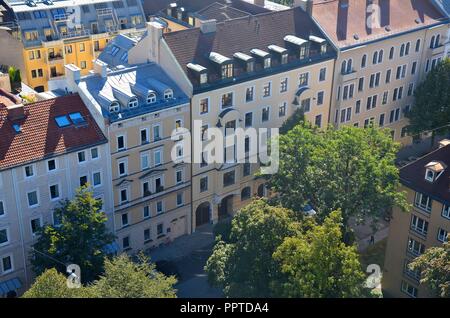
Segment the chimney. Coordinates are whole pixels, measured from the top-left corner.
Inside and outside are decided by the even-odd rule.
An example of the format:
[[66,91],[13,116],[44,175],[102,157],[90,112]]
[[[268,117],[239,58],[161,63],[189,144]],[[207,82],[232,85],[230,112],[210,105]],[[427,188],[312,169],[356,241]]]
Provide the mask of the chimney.
[[208,20],[200,21],[200,29],[203,34],[212,33],[216,32],[217,26],[217,20],[215,19],[212,19]]
[[254,0],[254,5],[259,6],[264,8],[265,6],[265,0]]
[[73,64],[67,64],[66,66],[65,64],[65,69],[67,90],[72,93],[74,93],[78,91],[78,83],[80,79],[81,75],[81,73],[80,75],[81,70],[80,68]]
[[23,104],[16,104],[8,106],[7,107],[8,114],[7,116],[8,120],[12,121],[12,122],[25,118],[25,112]]
[[103,78],[105,78],[107,75],[107,64],[104,62],[100,60],[96,59],[94,62],[94,73],[99,75]]
[[299,7],[309,15],[311,16],[312,15],[313,3],[315,1],[311,0],[294,0],[293,5],[295,7]]
[[146,41],[149,52],[148,59],[149,61],[153,61],[157,63],[159,63],[160,42],[163,35],[164,26],[159,23],[160,22],[154,21],[152,21],[147,23],[147,37]]

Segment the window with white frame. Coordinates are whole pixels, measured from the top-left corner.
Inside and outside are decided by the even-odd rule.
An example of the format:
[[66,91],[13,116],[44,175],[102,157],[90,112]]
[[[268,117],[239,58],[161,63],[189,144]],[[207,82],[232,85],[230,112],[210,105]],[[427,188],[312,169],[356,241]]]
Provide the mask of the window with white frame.
[[32,165],[27,165],[29,166],[25,166],[24,169],[25,173],[25,177],[29,178],[30,177],[34,176],[34,166]]
[[445,218],[450,219],[450,203],[449,205],[445,204],[443,206],[442,212],[442,216]]
[[179,184],[183,182],[183,170],[179,169],[181,170],[177,170],[175,174],[176,183]]
[[151,215],[150,210],[150,206],[146,205],[148,206],[144,206],[143,211],[143,218],[146,219],[150,217]]
[[49,187],[50,196],[51,200],[55,200],[59,199],[60,195],[59,189],[59,185],[58,184],[54,184]]
[[427,213],[431,212],[432,208],[432,199],[428,196],[422,193],[417,192],[415,196],[415,206],[419,208],[424,211],[429,212]]
[[49,172],[52,171],[56,170],[57,168],[56,164],[56,160],[54,159],[52,159],[47,161],[47,169]]
[[153,140],[156,141],[160,140],[162,138],[161,133],[161,128],[160,124],[156,124],[154,125],[153,126]]
[[91,153],[91,159],[94,160],[99,158],[99,152],[97,147],[93,148],[92,147],[90,151]]
[[233,94],[234,93],[230,92],[222,95],[221,102],[221,107],[224,108],[232,107],[233,105]]
[[307,86],[309,82],[309,73],[303,73],[299,75],[299,82],[298,86],[300,87]]
[[5,205],[3,201],[0,201],[0,217],[4,216],[6,213],[5,209]]
[[121,135],[117,136],[117,149],[118,151],[125,150],[126,148],[125,136],[124,135]]
[[409,238],[408,243],[408,251],[415,256],[419,256],[425,252],[425,245],[411,238]]
[[446,229],[439,228],[438,233],[438,238],[437,236],[438,241],[442,242],[443,243],[449,242],[448,241],[448,231],[444,230]]
[[118,161],[118,173],[119,177],[121,177],[127,175],[127,159],[123,159]]
[[428,222],[421,218],[413,214],[411,217],[411,229],[414,231],[420,233],[418,234],[426,235],[428,232],[429,222]]
[[149,152],[144,152],[140,154],[140,160],[141,170],[144,170],[149,168],[150,166],[150,157]]
[[270,97],[271,95],[271,82],[269,82],[263,85],[263,97]]
[[101,178],[101,172],[94,172],[92,176],[92,178],[93,186],[96,187],[101,186],[102,183]]
[[12,254],[8,254],[10,255],[2,255],[0,258],[0,275],[5,275],[13,271],[14,270],[13,263],[13,258]]
[[128,213],[127,215],[127,213],[123,213],[121,216],[122,227],[125,227],[129,225]]
[[406,282],[407,281],[402,281],[401,286],[401,291],[408,295],[409,296],[413,298],[417,298],[418,296],[418,289],[412,285]]
[[262,122],[265,122],[269,120],[270,114],[270,108],[269,106],[262,108]]
[[38,196],[37,191],[32,191],[27,193],[28,206],[30,207],[34,207],[38,205]]
[[288,78],[283,78],[280,83],[280,93],[283,93],[287,91],[288,89]]
[[37,233],[41,227],[42,226],[41,222],[41,218],[39,216],[38,218],[34,218],[30,220],[31,231],[33,235],[37,234]]
[[183,204],[183,193],[177,193],[176,199],[176,203],[177,207],[182,206]]
[[0,246],[3,246],[8,244],[9,242],[9,229],[7,228],[0,228]]
[[86,161],[86,156],[85,151],[81,151],[77,153],[78,161],[80,163],[82,163]]
[[205,114],[209,112],[209,98],[204,98],[200,100],[200,114]]
[[284,102],[279,106],[279,117],[283,117],[286,116],[286,110],[287,104],[288,103]]
[[123,203],[127,202],[128,200],[128,189],[126,188],[122,188],[121,190],[120,188],[120,192],[119,194],[120,198],[120,202]]
[[164,212],[163,207],[163,203],[162,201],[158,201],[156,204],[156,210],[157,214],[160,214]]
[[162,150],[160,149],[154,151],[154,166],[162,165],[163,158],[162,157]]
[[140,140],[141,144],[145,144],[149,142],[149,139],[148,128],[141,128],[140,131]]

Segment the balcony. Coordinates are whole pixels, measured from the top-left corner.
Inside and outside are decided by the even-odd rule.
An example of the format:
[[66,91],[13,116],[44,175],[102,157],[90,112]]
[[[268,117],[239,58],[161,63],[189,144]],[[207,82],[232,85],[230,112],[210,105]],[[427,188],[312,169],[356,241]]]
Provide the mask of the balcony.
[[48,62],[51,64],[57,63],[59,62],[63,62],[64,60],[63,55],[62,57],[62,53],[59,53],[55,54],[49,54],[48,57]]
[[445,51],[445,45],[440,45],[436,46],[432,48],[431,49],[433,55],[443,54]]
[[161,185],[156,187],[156,192],[154,193],[159,193],[163,191],[164,191],[164,186]]
[[342,82],[346,82],[354,80],[357,78],[357,72],[354,70],[353,70],[350,72],[341,73],[342,77]]

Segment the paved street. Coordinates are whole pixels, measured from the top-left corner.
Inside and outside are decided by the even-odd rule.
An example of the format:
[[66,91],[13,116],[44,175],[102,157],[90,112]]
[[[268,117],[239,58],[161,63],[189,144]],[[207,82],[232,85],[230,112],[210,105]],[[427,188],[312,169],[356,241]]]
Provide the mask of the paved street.
[[207,277],[203,269],[207,260],[211,254],[214,243],[214,239],[212,230],[214,225],[207,225],[200,228],[196,232],[191,235],[178,238],[174,242],[167,246],[162,247],[150,252],[151,262],[156,262],[164,260],[169,262],[175,267],[180,276],[178,284],[176,286],[178,297],[183,298],[211,298],[222,297],[222,291],[210,287],[207,281]]

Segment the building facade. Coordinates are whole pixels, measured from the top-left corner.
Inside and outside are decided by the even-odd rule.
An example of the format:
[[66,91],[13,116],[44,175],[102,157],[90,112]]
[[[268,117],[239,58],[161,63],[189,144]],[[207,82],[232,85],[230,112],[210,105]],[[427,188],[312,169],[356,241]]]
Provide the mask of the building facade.
[[449,25],[448,18],[437,9],[431,1],[410,1],[398,0],[373,2],[368,6],[365,1],[353,0],[325,1],[324,0],[302,1],[302,6],[314,18],[338,51],[335,68],[330,123],[337,127],[344,125],[351,125],[365,127],[371,124],[391,129],[394,139],[406,145],[412,141],[407,132],[408,119],[404,116],[414,104],[414,90],[430,70],[445,57],[445,47],[448,41]]
[[31,248],[36,239],[36,232],[43,224],[57,224],[58,220],[52,212],[62,199],[73,198],[77,188],[86,183],[90,183],[95,197],[103,202],[103,210],[108,216],[108,228],[114,232],[112,213],[112,194],[110,182],[110,173],[105,161],[108,157],[106,139],[79,97],[75,95],[24,105],[4,93],[1,99],[5,102],[0,105],[2,140],[0,147],[0,296],[7,296],[8,292],[20,293],[33,282],[33,276],[29,260]]
[[395,207],[390,227],[382,284],[385,295],[389,297],[407,297],[418,298],[435,297],[425,285],[419,283],[421,276],[419,271],[413,271],[407,266],[411,261],[425,252],[427,248],[439,246],[448,241],[448,234],[450,230],[450,185],[449,181],[450,149],[448,141],[443,140],[441,148],[431,153],[411,164],[401,169],[400,174],[402,186],[400,190],[406,192],[408,202],[414,207],[406,213]]
[[[80,69],[73,65],[67,65],[67,75],[68,91],[78,91],[92,113],[96,114],[96,119],[109,141],[109,160],[112,173],[112,185],[114,196],[114,215],[116,226],[116,234],[121,250],[133,254],[151,249],[167,243],[180,236],[191,233],[191,172],[190,165],[183,161],[185,149],[177,147],[172,135],[176,129],[190,129],[189,99],[157,64],[151,63],[135,66],[128,66],[126,58],[122,61],[109,58],[109,65],[99,59],[95,63],[95,74],[80,79]],[[118,43],[132,40],[119,37],[110,46],[118,48],[117,57],[127,53]],[[110,56],[113,52],[107,50],[104,54]],[[175,161],[171,153],[176,149]],[[119,61],[127,66],[113,64]],[[102,54],[103,60],[108,58]]]
[[8,62],[21,68],[22,81],[39,92],[49,89],[48,82],[62,80],[65,70],[63,65],[74,64],[82,69],[82,74],[86,76],[93,66],[92,62],[104,48],[109,40],[120,33],[139,29],[145,27],[145,19],[141,2],[136,0],[127,0],[113,1],[109,0],[79,1],[58,0],[52,1],[41,1],[3,0],[4,4],[10,13],[10,20],[4,22],[5,28],[1,29],[2,42],[6,42],[4,47],[17,47],[18,42],[22,48],[19,58],[17,55],[19,50],[15,50],[16,59],[23,59],[14,63],[9,56],[9,50],[5,50],[0,53],[0,61]]

